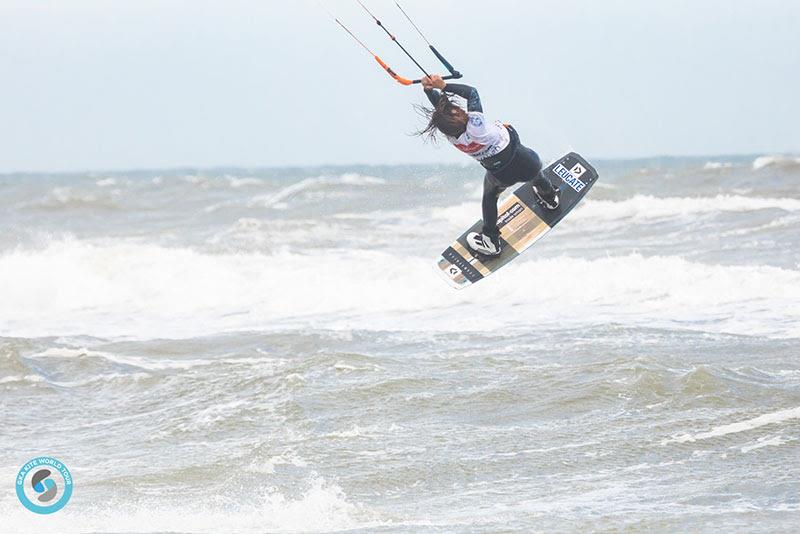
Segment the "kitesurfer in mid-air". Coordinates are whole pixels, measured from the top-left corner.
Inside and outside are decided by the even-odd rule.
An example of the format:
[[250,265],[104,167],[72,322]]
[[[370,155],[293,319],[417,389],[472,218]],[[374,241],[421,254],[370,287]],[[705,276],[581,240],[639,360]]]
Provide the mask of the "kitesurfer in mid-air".
[[[497,224],[498,214],[497,204],[500,192],[517,183],[530,181],[537,196],[548,209],[557,209],[559,202],[559,192],[542,173],[542,163],[536,152],[520,143],[519,136],[512,126],[489,122],[485,119],[477,89],[466,85],[446,82],[438,75],[422,78],[423,89],[434,108],[422,108],[430,123],[419,133],[434,138],[438,132],[442,133],[456,148],[473,157],[486,169],[483,186],[482,208],[483,216],[482,233],[472,232],[467,237],[468,245],[477,253],[487,256],[497,256],[502,252]],[[448,93],[464,98],[467,103],[466,111],[451,99]]]

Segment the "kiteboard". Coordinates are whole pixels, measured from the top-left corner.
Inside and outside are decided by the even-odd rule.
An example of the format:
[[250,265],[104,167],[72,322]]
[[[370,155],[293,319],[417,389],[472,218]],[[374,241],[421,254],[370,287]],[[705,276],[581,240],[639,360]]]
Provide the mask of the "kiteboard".
[[530,182],[524,183],[502,202],[498,209],[498,225],[502,245],[501,254],[495,257],[484,256],[470,250],[466,239],[469,232],[480,232],[484,222],[480,220],[475,223],[441,254],[437,261],[437,270],[453,288],[462,289],[483,279],[510,262],[548,233],[580,202],[598,178],[596,169],[577,153],[571,152],[551,164],[543,171],[545,177],[560,188],[560,200],[558,208],[551,210],[545,207],[537,197]]

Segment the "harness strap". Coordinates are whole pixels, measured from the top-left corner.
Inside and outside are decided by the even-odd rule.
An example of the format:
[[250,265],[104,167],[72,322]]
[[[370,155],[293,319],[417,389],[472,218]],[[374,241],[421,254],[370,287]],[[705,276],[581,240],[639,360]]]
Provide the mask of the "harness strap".
[[509,132],[510,138],[509,145],[499,153],[495,155],[480,161],[481,165],[487,170],[491,172],[500,172],[509,165],[510,165],[514,158],[520,145],[520,141],[519,136],[515,129],[509,124],[504,124],[504,126]]

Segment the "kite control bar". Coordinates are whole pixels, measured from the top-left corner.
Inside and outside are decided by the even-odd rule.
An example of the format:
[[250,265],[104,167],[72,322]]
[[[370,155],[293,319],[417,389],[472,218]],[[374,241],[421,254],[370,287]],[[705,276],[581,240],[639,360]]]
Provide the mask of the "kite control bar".
[[[444,76],[443,75],[442,80],[446,80],[459,79],[463,77],[463,76],[460,72],[456,71],[456,73],[451,75]],[[422,83],[422,79],[416,79],[411,81],[413,84],[417,84]]]
[[[363,47],[389,75],[399,83],[405,86],[422,83],[422,79],[409,79],[399,75],[376,54],[371,51],[355,34],[336,17],[332,15],[335,21]],[[395,2],[397,6],[428,45],[431,51],[450,73],[450,74],[441,78],[444,80],[459,79],[463,75],[453,67],[436,49],[426,38],[399,3]],[[412,61],[422,72],[427,77],[431,76],[421,65],[371,11],[366,6],[361,0],[356,0],[359,4],[389,37]]]

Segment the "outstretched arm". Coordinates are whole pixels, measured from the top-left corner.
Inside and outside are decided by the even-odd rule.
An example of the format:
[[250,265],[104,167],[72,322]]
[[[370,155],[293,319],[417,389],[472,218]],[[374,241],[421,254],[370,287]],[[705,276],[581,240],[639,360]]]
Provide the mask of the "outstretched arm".
[[434,107],[438,104],[441,94],[438,90],[430,88],[425,88],[424,90],[427,97],[430,102]]
[[476,88],[463,84],[449,83],[444,86],[444,91],[452,93],[463,98],[467,101],[467,110],[472,111],[483,112],[482,106],[478,92]]
[[422,78],[421,83],[425,93],[431,104],[435,107],[438,103],[441,96],[440,90],[444,89],[446,85],[439,75],[432,75],[431,77],[427,77]]

